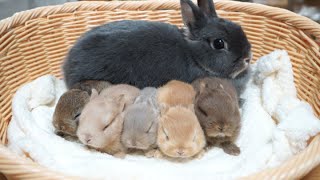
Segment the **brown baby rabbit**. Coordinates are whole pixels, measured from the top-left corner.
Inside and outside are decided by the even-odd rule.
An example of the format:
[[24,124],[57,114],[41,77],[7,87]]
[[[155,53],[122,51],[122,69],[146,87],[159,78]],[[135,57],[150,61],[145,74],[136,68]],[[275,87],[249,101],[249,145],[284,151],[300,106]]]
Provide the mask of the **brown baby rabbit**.
[[178,105],[187,106],[193,105],[196,92],[190,84],[185,83],[181,81],[173,80],[172,80],[160,88],[158,90],[158,102],[159,104],[169,106],[169,107]]
[[[202,155],[204,148],[206,144],[205,136],[203,131],[193,110],[181,106],[169,107],[160,118],[159,123],[157,143],[160,150],[163,154],[172,158],[177,158],[181,159],[190,158],[198,155]],[[156,156],[160,157],[159,156],[159,151]]]
[[211,78],[204,78],[195,80],[192,84],[197,92],[195,103],[195,111],[201,125],[206,135],[208,144],[215,146],[220,146],[227,154],[234,155],[240,155],[240,149],[234,142],[239,133],[240,126],[241,120],[239,109],[237,93],[235,88],[230,81],[223,79],[209,77]]
[[92,94],[88,103],[84,108],[80,116],[79,125],[77,132],[77,134],[81,142],[84,144],[106,153],[113,155],[117,157],[124,158],[126,153],[126,148],[122,144],[120,140],[123,127],[123,112],[129,105],[133,104],[134,100],[139,94],[139,89],[135,88],[135,87],[123,84],[115,85],[103,90],[99,96],[96,90],[92,89]]
[[91,90],[88,93],[88,89],[93,88],[97,89],[99,93],[103,89],[108,87],[111,85],[109,82],[103,81],[89,80],[78,83],[74,85],[73,89],[66,92],[61,96],[56,106],[53,117],[53,124],[55,128],[55,133],[60,136],[65,138],[65,139],[73,141],[77,141],[78,139],[76,135],[77,126],[78,126],[79,117],[83,108],[90,98]]
[[126,109],[124,113],[124,121],[123,130],[121,138],[121,142],[126,148],[142,150],[145,152],[146,156],[151,157],[155,154],[155,148],[157,147],[156,142],[158,128],[159,110],[156,98],[157,90],[156,88],[147,87],[140,91],[140,95],[136,98],[135,102]]
[[53,116],[53,124],[55,128],[55,133],[60,136],[68,140],[75,141],[78,139],[76,135],[76,132],[78,124],[79,117],[83,108],[88,101],[89,103],[89,98],[90,98],[89,94],[85,91],[80,90],[76,89],[72,89],[64,93],[60,98],[56,106]]

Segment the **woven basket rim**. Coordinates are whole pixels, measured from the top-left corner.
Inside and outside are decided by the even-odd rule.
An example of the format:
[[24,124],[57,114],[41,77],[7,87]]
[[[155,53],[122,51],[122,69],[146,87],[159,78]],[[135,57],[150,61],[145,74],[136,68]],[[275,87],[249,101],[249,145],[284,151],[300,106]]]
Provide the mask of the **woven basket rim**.
[[[162,1],[111,1],[107,2],[103,1],[92,1],[70,2],[59,5],[48,6],[40,7],[16,13],[12,16],[2,20],[0,20],[0,35],[6,32],[12,28],[22,25],[27,21],[31,19],[39,18],[43,18],[53,14],[62,13],[69,13],[77,11],[84,11],[88,10],[93,11],[103,11],[110,10],[110,5],[113,10],[119,9],[122,10],[131,10],[135,11],[140,10],[180,10],[180,5],[179,1],[175,0],[164,0]],[[279,20],[287,24],[291,24],[291,25],[303,30],[310,31],[313,35],[320,43],[320,24],[319,24],[308,18],[295,13],[288,10],[276,7],[273,7],[261,4],[244,2],[232,1],[219,1],[215,3],[216,9],[221,10],[237,10],[234,12],[243,12],[249,14],[264,14],[265,17],[271,17],[274,19]]]
[[[60,5],[49,6],[41,7],[17,13],[12,16],[0,21],[0,36],[14,28],[25,24],[29,20],[39,18],[45,18],[51,15],[63,13],[72,13],[78,11],[109,11],[118,10],[118,9],[131,11],[144,10],[179,10],[180,6],[179,1],[166,0],[162,1],[113,1],[109,2],[97,1],[91,1],[71,2]],[[231,1],[220,1],[216,3],[216,8],[220,11],[224,11],[243,12],[251,15],[260,14],[268,18],[275,19],[307,32],[317,38],[316,42],[320,43],[320,25],[312,20],[284,9],[259,4]],[[61,174],[46,168],[34,162],[27,161],[26,159],[16,155],[3,145],[0,143],[0,162],[4,158],[6,162],[13,161],[17,162],[17,168],[24,168],[24,172],[31,171],[43,175],[47,175],[41,177],[51,177],[55,179],[60,178],[74,179],[70,176]],[[320,135],[318,135],[311,143],[319,143]],[[257,174],[265,174],[270,170],[263,170],[251,176],[255,176]],[[0,163],[0,170],[10,171],[1,166],[2,164]],[[305,152],[309,149],[307,146],[307,150],[302,152]],[[319,47],[317,49],[319,52]],[[28,177],[27,173],[26,177]]]

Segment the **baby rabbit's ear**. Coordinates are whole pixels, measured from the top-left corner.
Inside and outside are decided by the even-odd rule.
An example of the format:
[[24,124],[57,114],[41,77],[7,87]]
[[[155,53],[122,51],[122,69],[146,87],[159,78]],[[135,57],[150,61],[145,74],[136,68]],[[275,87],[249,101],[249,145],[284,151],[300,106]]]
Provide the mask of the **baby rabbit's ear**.
[[163,115],[169,110],[169,106],[168,106],[164,104],[160,104],[160,112],[161,114],[159,115]]
[[194,29],[198,29],[203,27],[207,24],[207,20],[203,12],[202,13],[198,6],[195,5],[192,1],[188,0],[180,0],[181,7],[181,11],[182,17],[184,23],[189,29],[191,31]]
[[193,112],[195,112],[194,105],[195,104],[191,104],[186,107],[191,110]]
[[125,108],[126,104],[125,103],[125,96],[126,95],[122,94],[115,99],[115,101],[118,103],[119,107],[119,112],[123,112]]
[[205,13],[205,15],[207,15],[209,17],[218,17],[216,11],[215,12],[215,7],[213,1],[211,0],[197,0],[198,5],[201,11]]
[[93,88],[91,91],[90,101],[91,100],[92,100],[97,97],[98,97],[99,94],[97,90]]
[[200,88],[200,93],[203,93],[208,86],[207,85],[204,81],[201,81],[200,84],[200,86],[199,90]]

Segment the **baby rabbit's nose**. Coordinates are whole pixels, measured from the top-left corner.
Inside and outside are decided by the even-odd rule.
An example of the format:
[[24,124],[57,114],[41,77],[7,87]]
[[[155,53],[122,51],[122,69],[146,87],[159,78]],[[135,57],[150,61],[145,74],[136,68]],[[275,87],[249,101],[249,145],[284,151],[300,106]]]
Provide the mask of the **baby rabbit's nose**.
[[222,127],[218,127],[218,130],[223,131],[223,128]]
[[90,143],[92,139],[91,135],[87,134],[85,134],[84,137],[86,143],[89,144]]
[[180,149],[177,151],[178,156],[179,155],[180,156],[184,154],[184,151]]

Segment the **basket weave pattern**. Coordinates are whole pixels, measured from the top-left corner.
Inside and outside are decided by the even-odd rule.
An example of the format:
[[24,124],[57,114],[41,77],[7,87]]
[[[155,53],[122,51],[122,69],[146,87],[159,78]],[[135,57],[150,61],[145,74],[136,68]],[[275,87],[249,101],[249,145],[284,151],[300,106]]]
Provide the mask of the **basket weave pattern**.
[[[0,136],[2,144],[6,144],[8,124],[11,118],[11,100],[13,95],[21,85],[45,74],[52,74],[58,77],[62,77],[61,70],[61,64],[68,50],[80,35],[91,28],[108,22],[126,19],[136,19],[167,22],[181,26],[180,6],[177,1],[154,1],[114,2],[78,2],[55,6],[44,7],[19,13],[10,18],[0,21]],[[311,103],[318,118],[320,114],[320,54],[319,50],[320,38],[320,25],[308,19],[285,10],[261,5],[228,1],[215,3],[219,15],[242,25],[252,45],[254,60],[276,49],[284,49],[288,51],[293,65],[295,81],[299,98]],[[320,163],[320,137],[316,136],[312,141],[307,149],[277,168],[269,169],[250,176],[252,178],[297,178],[303,176]],[[73,178],[48,170],[25,158],[18,157],[12,153],[4,146],[0,144],[0,171],[13,177],[21,179],[41,179],[48,178],[52,179]]]

